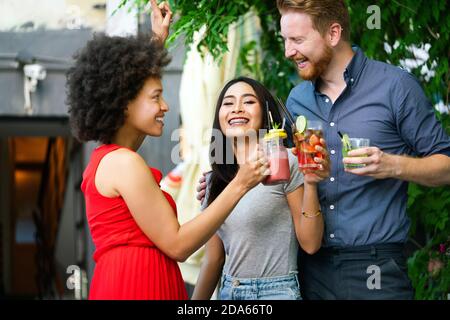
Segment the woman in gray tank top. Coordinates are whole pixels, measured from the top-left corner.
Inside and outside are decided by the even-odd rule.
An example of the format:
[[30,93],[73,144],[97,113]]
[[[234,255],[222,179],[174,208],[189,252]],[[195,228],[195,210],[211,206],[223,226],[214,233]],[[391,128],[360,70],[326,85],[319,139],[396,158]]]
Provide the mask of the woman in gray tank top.
[[[297,276],[297,254],[299,245],[308,253],[313,254],[320,248],[324,225],[317,193],[317,184],[329,175],[329,163],[326,148],[317,145],[315,149],[325,155],[324,159],[315,158],[316,162],[322,165],[322,170],[299,172],[297,158],[288,151],[290,175],[288,182],[268,185],[260,183],[252,189],[240,200],[219,230],[206,244],[206,252],[192,299],[210,299],[219,282],[219,299],[228,300],[301,299]],[[212,203],[235,175],[241,163],[258,150],[260,131],[267,132],[271,123],[284,123],[280,110],[272,95],[263,85],[252,79],[241,77],[227,83],[222,90],[217,101],[211,144],[211,162],[212,170],[206,177],[206,194],[202,204],[202,210]],[[320,142],[325,146],[325,140]]]

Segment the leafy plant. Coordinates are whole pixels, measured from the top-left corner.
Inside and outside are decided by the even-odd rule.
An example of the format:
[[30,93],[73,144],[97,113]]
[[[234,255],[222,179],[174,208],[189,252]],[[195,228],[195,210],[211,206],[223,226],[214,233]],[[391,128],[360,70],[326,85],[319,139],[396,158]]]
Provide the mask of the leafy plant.
[[434,240],[427,244],[424,248],[417,250],[409,260],[408,268],[409,274],[416,292],[416,298],[421,299],[440,299],[444,300],[448,299],[450,283],[450,270],[449,266],[450,262],[450,236],[447,241],[437,246],[433,244]]
[[[428,241],[409,258],[408,265],[408,272],[416,292],[416,299],[447,299],[450,292],[450,187],[429,188],[410,183],[408,193],[408,212],[411,219],[411,236],[415,235],[419,227],[423,228]],[[442,123],[449,133],[450,117],[447,115],[442,117]]]
[[[380,10],[380,29],[369,29],[367,22],[371,15],[367,10],[373,4],[373,0],[348,0],[347,4],[350,12],[352,41],[360,46],[368,57],[400,66],[407,58],[416,60],[417,48],[426,49],[429,58],[419,63],[411,70],[420,80],[427,95],[433,104],[442,103],[445,113],[435,113],[450,134],[450,78],[449,68],[450,64],[450,5],[448,0],[378,0],[376,4]],[[279,27],[280,16],[274,0],[169,0],[172,9],[179,14],[179,19],[175,22],[169,42],[183,35],[187,45],[193,42],[194,33],[206,26],[205,35],[196,48],[201,52],[208,50],[218,61],[228,49],[226,39],[230,24],[238,21],[250,11],[254,11],[260,20],[261,32],[259,40],[250,42],[243,45],[239,56],[238,73],[247,73],[261,81],[281,98],[286,99],[291,89],[300,81],[293,64],[284,57],[284,48]],[[409,191],[408,212],[412,220],[411,237],[413,242],[420,226],[426,237],[426,243],[418,243],[419,247],[409,260],[409,275],[416,290],[416,299],[447,299],[446,294],[450,293],[450,266],[448,255],[436,250],[441,245],[449,247],[448,238],[450,234],[450,191],[448,187],[430,188],[410,184]],[[122,4],[131,1],[140,6],[148,0],[123,0]],[[438,271],[428,267],[434,264],[439,266]]]

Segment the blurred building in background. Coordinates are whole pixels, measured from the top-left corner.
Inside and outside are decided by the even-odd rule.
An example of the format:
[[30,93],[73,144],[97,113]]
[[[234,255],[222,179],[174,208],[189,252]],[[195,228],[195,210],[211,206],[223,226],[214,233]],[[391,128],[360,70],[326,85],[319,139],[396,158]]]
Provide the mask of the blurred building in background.
[[[150,30],[149,18],[147,14],[123,8],[111,16],[121,0],[39,0],[0,0],[0,296],[51,299],[86,299],[88,281],[92,275],[93,265],[92,256],[93,248],[85,216],[84,201],[80,188],[82,172],[88,161],[91,151],[96,147],[95,143],[80,144],[71,136],[65,99],[65,73],[73,61],[71,56],[89,40],[94,32],[105,32],[116,35],[134,34]],[[164,95],[171,109],[165,118],[165,134],[160,138],[147,138],[139,152],[151,165],[159,168],[166,174],[176,165],[171,161],[171,150],[179,143],[171,138],[172,132],[179,127],[180,117],[178,95],[182,70],[183,48],[177,45],[171,52],[173,58],[163,77]]]

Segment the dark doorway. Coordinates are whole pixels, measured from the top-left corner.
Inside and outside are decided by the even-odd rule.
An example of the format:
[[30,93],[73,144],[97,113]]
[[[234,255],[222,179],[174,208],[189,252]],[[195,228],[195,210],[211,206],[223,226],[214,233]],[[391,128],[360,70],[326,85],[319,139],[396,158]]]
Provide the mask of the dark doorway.
[[[53,119],[48,117],[43,125],[42,119],[9,119],[8,124],[0,129],[0,235],[0,294],[7,297],[31,299],[53,299],[72,298],[73,291],[68,293],[66,271],[67,265],[78,265],[82,270],[85,258],[77,259],[83,246],[84,235],[76,234],[77,225],[83,234],[84,218],[77,211],[83,210],[78,197],[74,194],[79,181],[68,183],[71,171],[75,170],[78,177],[82,163],[82,147],[68,133],[68,123],[59,118]],[[64,214],[65,227],[61,235],[61,219]],[[58,242],[64,244],[64,250],[58,250]],[[59,262],[57,254],[65,256]],[[0,123],[6,119],[0,117]]]

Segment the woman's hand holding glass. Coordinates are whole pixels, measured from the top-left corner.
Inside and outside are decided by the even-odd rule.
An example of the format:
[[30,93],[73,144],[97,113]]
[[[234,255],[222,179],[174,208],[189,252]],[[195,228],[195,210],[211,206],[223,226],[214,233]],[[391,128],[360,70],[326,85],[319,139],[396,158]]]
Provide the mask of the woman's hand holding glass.
[[[321,138],[320,141],[320,145],[316,145],[315,148],[316,151],[321,153],[322,157],[314,157],[314,162],[320,165],[319,169],[314,170],[306,168],[302,169],[302,171],[305,177],[305,183],[312,184],[316,184],[330,176],[330,161],[325,139]],[[300,133],[293,136],[299,142],[301,142],[303,137]],[[292,153],[296,156],[298,152],[298,150],[295,146],[292,150]]]
[[234,180],[244,186],[244,188],[248,190],[252,188],[265,179],[270,173],[269,164],[265,155],[259,146],[257,150],[253,155],[249,156],[247,160],[243,163],[239,165],[239,169]]

